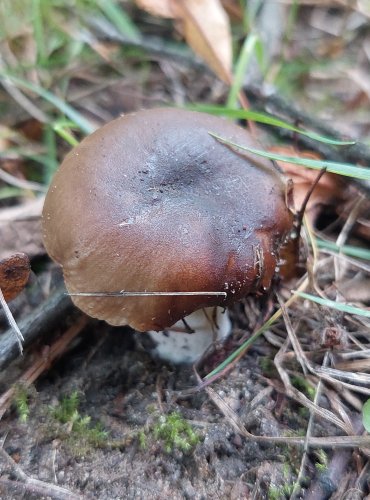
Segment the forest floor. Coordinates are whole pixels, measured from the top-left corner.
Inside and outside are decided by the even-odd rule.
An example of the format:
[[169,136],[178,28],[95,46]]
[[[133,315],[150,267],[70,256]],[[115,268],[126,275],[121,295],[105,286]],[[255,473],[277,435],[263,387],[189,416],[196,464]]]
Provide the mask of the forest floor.
[[[370,496],[369,443],[363,424],[363,406],[370,396],[369,261],[370,218],[369,181],[332,180],[313,196],[311,225],[306,226],[304,275],[282,283],[278,292],[282,302],[307,279],[306,293],[323,292],[324,306],[300,298],[281,310],[282,314],[214,383],[199,385],[201,380],[241,345],[261,324],[261,302],[250,297],[232,307],[233,335],[198,366],[173,366],[151,358],[142,335],[124,327],[114,328],[69,310],[47,334],[28,342],[23,356],[3,363],[4,342],[10,329],[5,312],[0,314],[0,362],[5,366],[0,375],[0,497],[6,499],[196,499],[358,499]],[[40,217],[43,197],[54,171],[71,146],[91,130],[124,113],[161,106],[195,104],[225,104],[229,90],[181,41],[181,33],[173,22],[150,15],[129,2],[72,1],[4,2],[0,7],[0,206],[0,261],[17,252],[25,252],[31,260],[32,274],[24,291],[8,304],[19,326],[39,310],[61,283],[61,271],[47,256],[42,243]],[[297,126],[311,126],[324,136],[327,126],[340,138],[363,142],[356,161],[347,147],[343,162],[367,166],[370,155],[370,12],[366,1],[349,2],[268,2],[253,15],[240,15],[240,2],[224,2],[233,24],[233,43],[240,48],[250,25],[260,37],[244,83],[253,108],[275,114]],[[304,147],[297,138],[261,129],[261,138],[269,145]],[[335,300],[358,308],[364,315],[332,308]],[[273,295],[267,300],[271,314],[281,306]],[[141,40],[129,40],[128,30],[136,28]],[[287,107],[282,109],[271,96],[283,97]],[[299,187],[306,192],[312,180],[303,179]],[[266,64],[263,72],[256,61],[262,54]],[[332,158],[341,158],[341,149],[333,148]],[[319,146],[312,146],[313,155],[323,154]],[[49,357],[57,344],[57,355]]]

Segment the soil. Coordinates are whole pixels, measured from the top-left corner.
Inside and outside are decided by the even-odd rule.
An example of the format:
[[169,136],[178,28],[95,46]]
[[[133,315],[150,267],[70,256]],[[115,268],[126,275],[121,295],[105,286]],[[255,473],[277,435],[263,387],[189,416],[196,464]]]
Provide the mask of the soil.
[[[191,367],[173,367],[154,360],[145,352],[138,349],[137,334],[121,328],[112,328],[100,322],[89,324],[77,343],[36,385],[35,390],[29,392],[29,414],[27,422],[22,423],[14,410],[0,422],[0,430],[5,450],[29,476],[64,487],[86,498],[100,499],[141,498],[205,499],[212,498],[272,498],[271,492],[292,483],[300,460],[301,451],[248,441],[235,432],[232,425],[210,400],[204,390],[189,396],[183,391],[196,386],[196,378]],[[236,413],[248,430],[258,435],[283,435],[300,429],[304,422],[287,407],[285,416],[276,417],[276,397],[266,383],[259,367],[266,345],[263,340],[225,377],[212,387]],[[71,429],[71,425],[58,422],[53,412],[65,395],[69,396],[78,391],[78,414],[92,418],[88,428],[95,428],[98,422],[108,434],[97,445],[89,443],[85,432],[79,434]],[[174,446],[168,451],[163,440],[154,434],[161,415],[170,415],[174,412],[179,412],[199,438],[198,443],[185,452]],[[19,483],[12,481],[11,486],[0,483],[2,498],[13,499],[54,498],[52,490],[49,495],[34,494]],[[15,479],[12,468],[1,463],[3,478]]]

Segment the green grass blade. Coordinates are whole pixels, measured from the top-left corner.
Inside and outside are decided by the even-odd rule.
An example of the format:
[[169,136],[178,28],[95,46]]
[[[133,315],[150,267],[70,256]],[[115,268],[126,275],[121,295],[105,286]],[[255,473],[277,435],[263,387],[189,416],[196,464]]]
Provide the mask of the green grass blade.
[[120,33],[128,37],[134,41],[139,41],[141,38],[140,32],[123,9],[119,8],[115,2],[111,0],[98,0],[98,5],[100,9],[104,14],[114,25]]
[[25,192],[22,189],[8,186],[3,186],[5,187],[0,188],[0,200],[8,199],[9,198],[21,196]]
[[255,342],[262,333],[269,329],[274,322],[275,322],[278,317],[278,312],[273,315],[248,339],[237,349],[222,362],[213,370],[203,378],[207,380],[211,378],[220,372],[225,368],[240,355],[244,353],[248,348],[251,345]]
[[245,75],[256,46],[258,39],[257,34],[251,33],[245,40],[241,49],[238,60],[235,67],[233,78],[233,83],[230,89],[227,101],[227,107],[232,108],[237,107],[238,97],[240,90],[243,86]]
[[341,175],[364,180],[370,180],[370,169],[355,166],[351,164],[342,163],[323,160],[314,160],[305,158],[293,157],[283,155],[264,151],[234,143],[210,131],[209,134],[225,144],[232,146],[269,159],[290,163],[313,169],[320,170],[324,168],[329,172]]
[[75,126],[74,122],[68,120],[60,119],[62,120],[58,120],[53,123],[53,130],[70,145],[73,147],[77,146],[80,142],[74,137],[70,131],[70,129],[74,128]]
[[337,246],[334,242],[318,239],[316,239],[317,246],[320,248],[330,250],[339,253],[341,253],[348,256],[366,260],[370,260],[370,250],[354,246],[347,245]]
[[44,172],[43,181],[46,185],[49,185],[58,165],[57,154],[57,149],[56,142],[55,133],[52,127],[48,124],[44,130],[44,143],[46,147],[47,155],[47,161]]
[[351,305],[346,303],[342,303],[330,300],[331,299],[326,299],[303,292],[295,291],[293,290],[292,292],[305,299],[307,299],[320,305],[337,310],[343,312],[347,313],[366,317],[370,319],[370,310],[365,309],[357,307]]
[[45,47],[46,47],[45,42],[43,23],[42,12],[41,4],[42,0],[32,0],[32,19],[34,39],[35,39],[37,50],[37,59],[39,63],[42,67],[47,59]]
[[370,399],[368,399],[364,404],[362,411],[362,417],[363,425],[365,429],[369,434],[370,432]]
[[49,91],[44,89],[41,87],[16,76],[7,73],[3,73],[5,78],[10,80],[16,85],[27,89],[33,92],[51,104],[62,113],[64,114],[72,121],[86,134],[92,133],[95,129],[80,113],[67,103]]
[[228,107],[213,105],[204,105],[201,104],[189,106],[190,109],[217,115],[220,115],[236,119],[244,119],[282,128],[305,136],[322,143],[337,146],[343,146],[354,145],[356,141],[341,141],[323,136],[314,132],[304,130],[296,127],[284,121],[274,117],[271,115],[248,110],[235,109]]

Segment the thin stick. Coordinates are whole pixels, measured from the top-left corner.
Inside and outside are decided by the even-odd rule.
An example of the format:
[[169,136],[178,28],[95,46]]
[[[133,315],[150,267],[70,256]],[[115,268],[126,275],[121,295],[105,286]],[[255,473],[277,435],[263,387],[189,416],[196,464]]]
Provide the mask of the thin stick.
[[42,496],[47,496],[57,500],[83,500],[81,496],[76,494],[65,488],[33,478],[27,475],[21,468],[6,452],[1,446],[0,449],[0,455],[9,465],[12,469],[14,473],[22,483],[19,483],[15,481],[7,481],[5,478],[1,478],[0,481],[7,485],[15,487],[20,486],[30,492],[39,494]]

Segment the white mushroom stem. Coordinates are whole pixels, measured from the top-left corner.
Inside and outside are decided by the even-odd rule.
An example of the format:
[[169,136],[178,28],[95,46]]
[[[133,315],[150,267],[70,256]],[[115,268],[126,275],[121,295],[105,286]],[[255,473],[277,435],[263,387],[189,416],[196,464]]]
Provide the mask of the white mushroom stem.
[[[197,361],[214,341],[221,341],[225,339],[230,335],[232,325],[227,310],[220,307],[209,307],[194,312],[185,318],[186,326],[181,319],[170,328],[160,332],[150,331],[148,333],[157,346],[153,349],[153,354],[161,359],[177,364],[188,363],[193,363]],[[186,325],[191,329],[194,333],[187,332]]]

